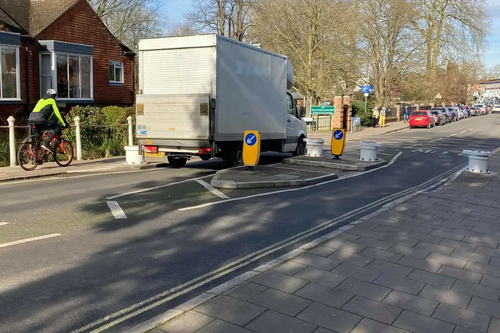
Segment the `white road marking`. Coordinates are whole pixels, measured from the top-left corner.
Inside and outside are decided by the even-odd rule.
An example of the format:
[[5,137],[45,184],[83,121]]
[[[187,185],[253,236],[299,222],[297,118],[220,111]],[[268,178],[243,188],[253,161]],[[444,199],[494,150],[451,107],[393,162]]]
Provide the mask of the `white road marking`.
[[[452,169],[417,186],[386,197],[359,208],[290,237],[282,241],[252,253],[205,274],[182,284],[171,289],[158,294],[93,322],[83,327],[72,331],[71,333],[80,333],[85,332],[98,333],[147,311],[187,293],[260,259],[277,251],[292,245],[303,239],[311,236],[321,231],[329,228],[356,215],[366,212],[379,205],[386,204],[382,207],[390,207],[392,202],[395,205],[404,201],[404,199],[429,190],[435,187],[445,180],[443,178],[448,177],[465,166],[461,165]],[[282,256],[279,259],[287,260],[292,259],[295,255],[304,252],[296,249],[289,253]],[[333,237],[342,232],[336,231],[322,237],[326,242],[326,237]],[[93,328],[106,322],[108,323],[93,330]],[[126,332],[139,332],[136,330],[132,329]],[[379,211],[387,210],[387,208],[383,208]],[[118,316],[129,313],[122,317]],[[338,230],[347,230],[341,228]],[[366,218],[373,213],[364,217]],[[435,183],[439,180],[439,184]]]
[[57,233],[53,233],[55,234],[52,234],[41,236],[30,238],[25,239],[11,242],[0,244],[0,248],[3,248],[16,245],[30,242],[52,238],[61,236],[61,234]]
[[403,147],[406,149],[414,148],[415,147],[421,145],[421,143],[417,143],[419,144],[415,144],[407,147]]
[[427,151],[423,151],[423,153],[427,153],[425,154],[432,152],[432,150],[425,150]]
[[463,130],[465,131],[460,132],[460,134],[466,133],[468,130]]
[[369,173],[377,171],[391,166],[403,152],[399,152],[389,163],[383,166],[370,170],[359,173],[351,174],[346,176],[331,180],[311,185],[295,188],[264,193],[262,193],[246,196],[245,197],[231,198],[226,200],[208,203],[195,206],[188,207],[177,209],[180,211],[184,211],[202,208],[229,202],[245,200],[253,198],[262,197],[277,194],[300,191],[320,186],[339,181],[360,176]]
[[4,226],[9,224],[10,223],[4,222],[0,222],[0,226]]
[[434,142],[438,141],[443,140],[443,138],[439,138],[437,139],[432,140],[429,142]]
[[114,201],[107,201],[107,204],[111,211],[115,219],[126,219],[127,217],[119,205],[118,202]]
[[197,180],[195,181],[204,187],[212,193],[217,196],[223,199],[229,199],[229,197],[215,188],[210,184],[202,180]]
[[448,151],[444,151],[441,155],[449,154],[448,153]]
[[454,134],[452,134],[446,137],[452,137],[458,135],[456,133]]
[[187,179],[180,181],[166,184],[149,188],[138,190],[112,196],[106,198],[106,200],[111,200],[122,197],[146,192],[154,190],[161,188],[167,187],[184,183],[192,181],[209,177],[214,176],[212,175],[207,175],[205,176]]

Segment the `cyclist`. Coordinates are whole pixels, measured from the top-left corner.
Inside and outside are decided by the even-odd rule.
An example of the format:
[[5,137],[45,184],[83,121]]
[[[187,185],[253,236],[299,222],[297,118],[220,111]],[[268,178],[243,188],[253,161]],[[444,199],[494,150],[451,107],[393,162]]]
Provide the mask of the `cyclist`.
[[35,126],[36,134],[40,135],[42,130],[52,130],[51,134],[48,138],[45,143],[42,143],[41,147],[47,151],[52,152],[50,149],[50,143],[56,135],[61,134],[62,128],[67,127],[67,122],[61,114],[56,103],[57,91],[49,88],[43,98],[39,100],[29,117],[29,123]]

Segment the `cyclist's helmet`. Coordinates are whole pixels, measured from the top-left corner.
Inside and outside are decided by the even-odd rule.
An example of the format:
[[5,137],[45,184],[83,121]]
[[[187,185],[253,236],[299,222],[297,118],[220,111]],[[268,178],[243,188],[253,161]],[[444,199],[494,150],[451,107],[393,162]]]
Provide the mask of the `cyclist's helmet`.
[[57,96],[57,91],[53,89],[48,89],[46,93],[51,97],[54,98]]

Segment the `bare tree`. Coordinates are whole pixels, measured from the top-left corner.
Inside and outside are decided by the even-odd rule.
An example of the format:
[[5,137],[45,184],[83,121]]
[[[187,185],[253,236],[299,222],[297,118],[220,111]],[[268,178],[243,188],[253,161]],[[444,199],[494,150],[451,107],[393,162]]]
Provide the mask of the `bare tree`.
[[419,33],[425,42],[426,68],[429,79],[434,76],[438,67],[446,66],[447,59],[452,59],[454,55],[460,52],[471,52],[475,54],[485,46],[485,39],[489,28],[488,19],[485,8],[486,4],[486,0],[408,0],[413,9],[410,13],[409,19],[414,27]]
[[349,9],[350,1],[335,0],[261,0],[254,8],[252,15],[252,27],[249,39],[261,43],[264,48],[283,54],[289,57],[293,65],[295,77],[295,87],[300,94],[307,96],[309,101],[316,102],[318,98],[331,98],[336,93],[343,93],[354,80],[355,66],[351,65],[357,61],[357,55],[352,53],[355,48],[355,38],[351,38],[352,29],[354,20],[349,16],[353,13]]
[[142,38],[157,36],[163,34],[162,25],[162,18],[159,12],[161,2],[157,0],[87,0],[92,6],[111,32],[121,41],[135,51],[137,50],[139,40]]
[[191,26],[193,25],[191,25],[187,23],[181,23],[175,25],[171,27],[167,30],[167,35],[172,36],[182,36],[193,35],[199,32]]
[[187,20],[194,28],[194,30],[202,32],[214,32],[241,41],[247,36],[250,25],[249,16],[252,8],[257,0],[196,0],[196,9],[187,16]]
[[374,85],[377,106],[390,104],[393,98],[392,94],[397,86],[398,88],[404,76],[419,70],[414,65],[418,56],[418,41],[415,37],[406,18],[406,14],[409,9],[406,0],[366,0],[359,3],[360,17],[363,17],[360,41],[364,52],[364,56],[369,62],[371,80]]

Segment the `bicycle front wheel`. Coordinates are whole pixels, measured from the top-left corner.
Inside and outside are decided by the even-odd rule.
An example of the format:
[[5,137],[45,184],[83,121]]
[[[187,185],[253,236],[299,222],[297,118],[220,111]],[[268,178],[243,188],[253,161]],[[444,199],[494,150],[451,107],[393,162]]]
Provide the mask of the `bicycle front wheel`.
[[63,140],[59,140],[61,141],[58,141],[54,151],[54,155],[56,163],[60,166],[65,167],[70,165],[73,159],[74,155],[73,147],[71,143],[67,141]]
[[31,171],[35,169],[38,165],[39,156],[37,155],[35,147],[32,142],[26,142],[21,145],[18,151],[17,159],[20,166],[23,170],[27,171]]

